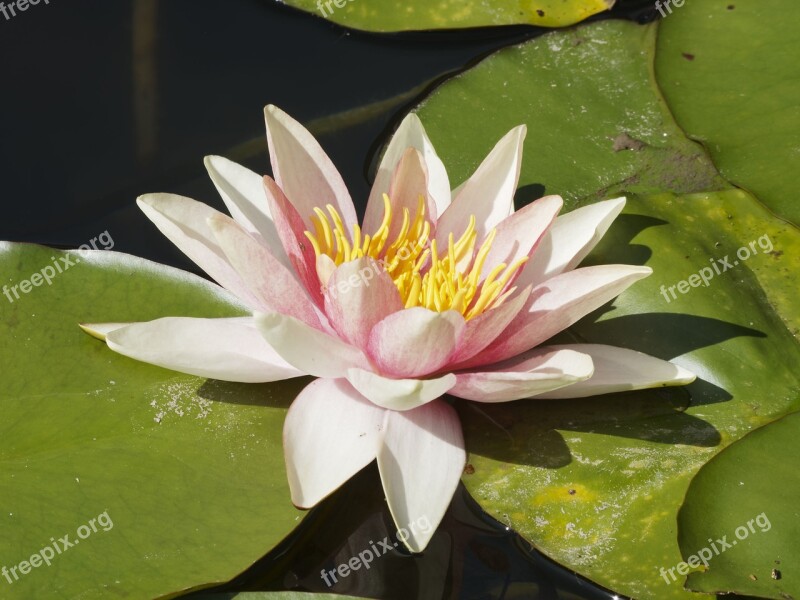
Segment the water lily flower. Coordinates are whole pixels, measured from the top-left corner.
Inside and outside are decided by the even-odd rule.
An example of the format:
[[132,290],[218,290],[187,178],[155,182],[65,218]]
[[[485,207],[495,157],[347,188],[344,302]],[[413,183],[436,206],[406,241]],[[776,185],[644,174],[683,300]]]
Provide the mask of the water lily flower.
[[624,207],[624,197],[600,202],[557,217],[563,202],[559,196],[546,196],[515,212],[513,198],[519,179],[525,126],[516,127],[503,137],[468,180],[452,191],[448,176],[417,116],[411,114],[401,123],[382,158],[361,225],[342,178],[319,144],[303,126],[273,105],[264,110],[274,178],[262,177],[222,157],[207,157],[205,165],[233,218],[193,200],[170,194],[150,194],[137,199],[142,210],[173,243],[253,313],[251,317],[210,319],[168,317],[145,323],[84,325],[114,351],[148,363],[199,376],[238,382],[267,382],[307,375],[316,377],[291,404],[284,425],[284,449],[292,502],[305,509],[319,502],[376,459],[390,512],[399,530],[425,517],[433,526],[426,531],[412,531],[405,543],[412,552],[426,548],[455,491],[467,459],[457,412],[443,394],[485,404],[529,398],[570,398],[691,382],[695,376],[681,367],[628,349],[592,344],[542,346],[544,342],[651,273],[649,267],[625,265],[578,266]]

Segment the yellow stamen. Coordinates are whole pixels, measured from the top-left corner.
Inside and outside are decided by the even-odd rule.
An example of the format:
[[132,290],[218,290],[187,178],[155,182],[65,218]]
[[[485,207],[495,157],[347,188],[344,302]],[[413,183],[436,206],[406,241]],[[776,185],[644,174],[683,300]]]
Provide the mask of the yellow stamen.
[[477,233],[475,216],[471,216],[465,230],[457,240],[452,232],[448,234],[446,249],[439,250],[436,239],[429,242],[432,224],[427,220],[425,197],[419,196],[413,220],[408,208],[404,207],[399,228],[392,229],[393,209],[389,195],[383,194],[384,214],[381,224],[372,235],[366,234],[356,224],[350,237],[334,205],[326,204],[327,213],[316,207],[310,218],[315,233],[304,231],[316,254],[329,256],[337,266],[362,257],[369,257],[379,262],[392,279],[406,308],[420,306],[436,311],[456,310],[468,320],[502,304],[516,290],[508,285],[528,258],[524,257],[507,266],[504,262],[494,266],[481,282],[481,277],[497,231],[490,231],[476,252]]

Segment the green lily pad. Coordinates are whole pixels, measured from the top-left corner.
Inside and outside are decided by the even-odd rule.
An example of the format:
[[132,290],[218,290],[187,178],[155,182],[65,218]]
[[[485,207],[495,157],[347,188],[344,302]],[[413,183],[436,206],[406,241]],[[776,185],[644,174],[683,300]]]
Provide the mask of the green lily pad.
[[[545,36],[499,52],[437,89],[417,111],[456,183],[466,178],[496,141],[513,126],[526,122],[528,131],[518,199],[522,203],[545,193],[559,193],[567,199],[567,209],[625,193],[630,198],[626,210],[585,263],[648,264],[655,273],[624,293],[612,305],[571,328],[561,341],[587,341],[631,348],[681,364],[697,373],[700,379],[687,388],[618,394],[582,400],[523,401],[502,405],[461,404],[471,468],[463,478],[469,490],[487,512],[510,526],[554,559],[609,588],[636,598],[692,598],[680,585],[666,585],[658,571],[680,563],[676,517],[692,477],[713,455],[745,434],[800,407],[800,382],[795,372],[800,360],[800,315],[793,299],[799,281],[791,257],[800,251],[799,231],[768,212],[753,195],[733,188],[717,171],[702,147],[687,139],[672,117],[652,73],[657,26],[603,22]],[[690,276],[712,269],[708,287]]]
[[[800,597],[800,582],[796,567],[800,561],[800,508],[796,499],[800,496],[800,478],[795,464],[785,460],[787,449],[795,447],[800,436],[800,413],[794,413],[749,434],[723,451],[702,468],[689,487],[684,505],[679,514],[680,544],[685,560],[699,553],[703,556],[693,560],[693,566],[701,563],[698,569],[691,569],[686,587],[703,592],[733,592],[778,600]],[[678,583],[684,579],[677,574]]]
[[499,51],[466,72],[451,79],[420,104],[418,112],[449,171],[453,186],[467,178],[503,134],[523,122],[528,128],[520,183],[522,199],[530,200],[550,192],[564,196],[567,211],[582,202],[605,199],[624,192],[653,193],[667,190],[683,193],[729,188],[700,146],[686,139],[658,92],[651,68],[657,28],[618,21],[608,21],[564,31],[552,32],[530,42]]
[[[232,384],[182,375],[121,357],[79,329],[78,322],[117,322],[147,320],[169,315],[213,317],[242,315],[242,309],[218,293],[216,286],[191,275],[129,256],[110,252],[62,252],[33,245],[1,243],[0,270],[13,303],[0,296],[0,359],[7,377],[0,395],[0,489],[3,541],[0,545],[0,563],[9,569],[9,577],[0,576],[0,597],[14,599],[57,597],[106,598],[115,596],[156,597],[226,580],[241,572],[285,537],[298,524],[301,513],[292,507],[283,465],[281,434],[285,410],[304,382],[256,386]],[[67,269],[30,290],[15,300],[11,287],[56,263]],[[33,569],[17,566],[55,542],[63,552]]]
[[800,171],[796,167],[800,157],[800,47],[797,24],[800,19],[800,3],[781,0],[760,0],[756,2],[738,2],[734,0],[695,0],[675,9],[664,20],[659,33],[656,69],[659,83],[678,123],[690,137],[704,144],[722,174],[735,184],[752,192],[776,213],[800,224],[800,205],[797,201],[797,191],[800,186]]
[[491,2],[483,2],[476,0],[408,0],[400,4],[392,0],[283,0],[283,3],[323,17],[335,23],[352,28],[372,32],[392,32],[440,29],[458,29],[493,26],[528,24],[546,27],[561,27],[571,25],[612,7],[615,0],[531,0],[523,3],[513,0],[498,0]]

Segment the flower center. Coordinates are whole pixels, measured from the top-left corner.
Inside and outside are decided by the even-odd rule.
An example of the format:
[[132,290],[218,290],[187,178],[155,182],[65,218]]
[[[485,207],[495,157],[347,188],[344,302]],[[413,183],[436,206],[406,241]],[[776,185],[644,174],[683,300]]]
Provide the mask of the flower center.
[[337,265],[367,256],[376,260],[394,281],[406,308],[421,306],[436,311],[456,310],[469,320],[490,309],[500,305],[516,288],[504,290],[510,279],[529,258],[523,257],[509,266],[504,263],[495,266],[482,282],[480,277],[496,233],[495,228],[488,234],[478,250],[474,253],[477,236],[474,215],[470,217],[469,224],[458,240],[450,232],[446,251],[441,255],[435,239],[429,240],[431,224],[425,217],[425,202],[423,196],[419,198],[415,216],[411,220],[408,208],[403,208],[402,224],[389,244],[393,215],[389,195],[383,194],[384,216],[381,224],[372,235],[363,235],[359,226],[354,224],[352,237],[347,235],[341,217],[332,205],[325,206],[330,216],[317,207],[311,217],[315,232],[305,231],[305,235],[311,243],[317,256],[326,255]]

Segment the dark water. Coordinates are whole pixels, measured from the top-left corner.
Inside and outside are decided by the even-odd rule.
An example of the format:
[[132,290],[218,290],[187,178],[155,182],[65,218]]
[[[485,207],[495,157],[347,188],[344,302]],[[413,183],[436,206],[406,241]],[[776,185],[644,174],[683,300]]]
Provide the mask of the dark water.
[[[201,164],[204,154],[223,154],[259,172],[269,172],[261,111],[265,104],[273,102],[310,127],[341,171],[361,211],[367,195],[370,164],[386,133],[428,88],[496,49],[539,35],[541,30],[523,27],[466,32],[379,36],[350,32],[267,0],[68,0],[50,0],[6,20],[0,14],[0,63],[3,83],[0,98],[0,159],[2,216],[0,238],[74,248],[107,230],[117,250],[198,272],[137,210],[133,200],[142,193],[162,191],[186,195],[224,209]],[[483,513],[461,488],[427,552],[414,557],[395,549],[380,557],[369,571],[359,571],[329,589],[320,575],[382,538],[394,535],[374,468],[369,468],[311,513],[289,540],[221,590],[225,591],[294,589],[348,593],[391,599],[605,599],[613,596],[541,556],[515,534]],[[611,17],[649,20],[655,15],[650,2],[620,0]]]

